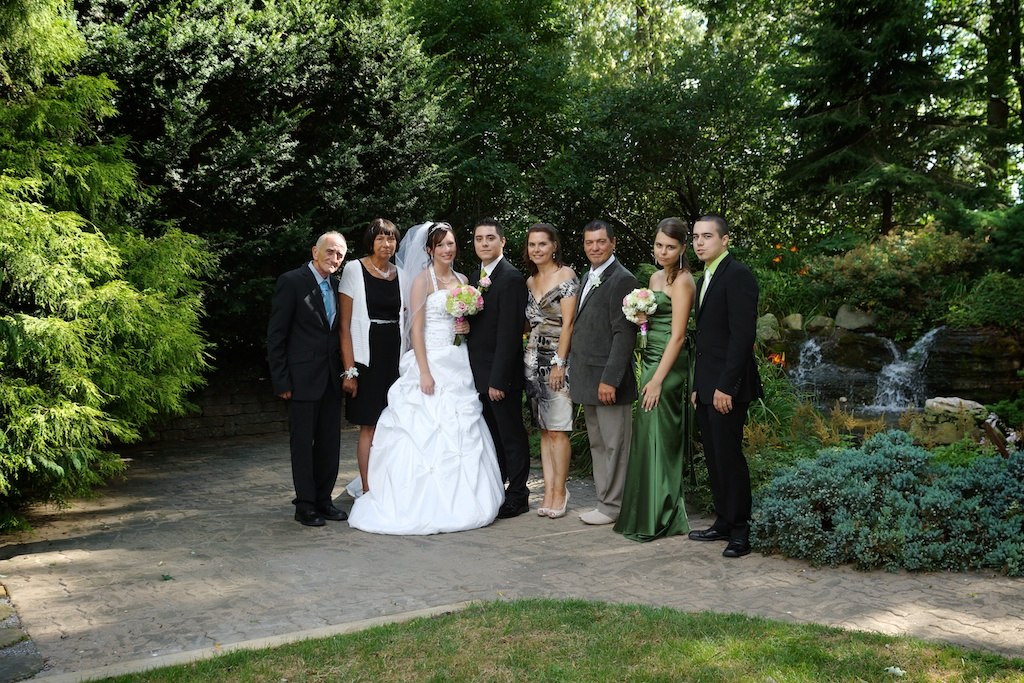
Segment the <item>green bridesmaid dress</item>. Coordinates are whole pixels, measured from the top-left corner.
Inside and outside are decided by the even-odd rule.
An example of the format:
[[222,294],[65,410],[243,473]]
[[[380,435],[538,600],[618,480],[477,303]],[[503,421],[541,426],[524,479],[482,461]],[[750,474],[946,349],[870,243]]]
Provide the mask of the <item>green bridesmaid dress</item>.
[[[684,464],[690,462],[691,438],[695,424],[694,413],[689,401],[691,374],[689,343],[683,345],[672,368],[664,380],[658,405],[651,412],[644,411],[640,400],[636,404],[627,474],[620,513],[614,529],[630,539],[642,542],[688,532],[689,528],[683,493]],[[639,386],[643,387],[655,373],[671,334],[671,299],[663,292],[656,292],[657,310],[650,316],[646,347],[641,349],[641,374]]]

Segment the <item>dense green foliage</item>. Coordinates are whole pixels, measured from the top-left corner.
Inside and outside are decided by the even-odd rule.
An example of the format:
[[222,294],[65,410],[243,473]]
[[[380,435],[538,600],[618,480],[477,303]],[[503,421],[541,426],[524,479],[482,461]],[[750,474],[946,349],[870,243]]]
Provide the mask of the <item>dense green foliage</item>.
[[807,559],[815,564],[833,565],[853,563],[860,568],[928,570],[961,570],[993,566],[1011,575],[1024,575],[1024,451],[1015,451],[1008,459],[996,456],[977,457],[954,467],[936,461],[904,432],[884,432],[869,439],[859,448],[823,449],[815,459],[803,460],[774,479],[758,496],[751,540],[757,550]]
[[963,287],[966,271],[977,257],[980,246],[976,241],[943,232],[936,225],[930,224],[917,229],[897,231],[878,240],[853,249],[841,256],[812,258],[808,262],[809,275],[821,300],[831,301],[835,307],[844,302],[879,315],[879,332],[901,338],[918,336],[945,315],[951,297]]
[[881,234],[887,234],[895,224],[916,219],[922,200],[963,189],[956,179],[954,151],[962,141],[955,117],[932,104],[955,95],[960,79],[942,77],[940,66],[942,38],[925,0],[868,0],[860,2],[810,2],[811,10],[797,21],[793,60],[780,64],[780,79],[795,97],[791,108],[798,144],[784,176],[797,193],[820,193],[820,207],[829,207],[832,202],[852,203],[852,213],[867,218],[875,215]]
[[989,406],[987,406],[990,411],[996,413],[1003,420],[1005,424],[1023,434],[1024,434],[1024,393],[1020,393],[1015,397],[1005,399]]
[[118,0],[90,3],[85,28],[92,50],[85,64],[92,72],[109,74],[119,85],[119,115],[110,124],[115,131],[133,137],[141,179],[159,194],[142,216],[147,221],[173,221],[184,230],[203,236],[220,257],[221,271],[207,273],[212,336],[224,349],[261,348],[274,278],[284,269],[301,263],[318,234],[335,228],[359,237],[369,220],[378,215],[397,217],[405,224],[437,211],[440,188],[449,176],[451,112],[442,105],[447,86],[411,28],[411,21],[391,6],[327,1],[281,3],[172,0],[157,4]]
[[946,322],[955,327],[997,327],[1012,333],[1021,333],[1021,322],[1024,318],[1024,278],[998,272],[990,272],[980,278],[965,292],[953,301],[946,316]]
[[[18,523],[17,511],[35,501],[58,501],[82,492],[122,469],[120,457],[104,448],[113,440],[125,442],[137,439],[154,418],[183,413],[189,391],[201,383],[207,348],[199,326],[202,313],[200,278],[215,262],[200,239],[174,228],[153,226],[149,238],[123,223],[147,198],[137,183],[134,165],[126,159],[127,140],[102,134],[104,122],[113,114],[114,84],[105,77],[63,75],[82,47],[64,3],[42,3],[5,5],[9,14],[24,22],[0,25],[0,63],[7,86],[0,107],[0,448],[0,530]],[[27,46],[23,41],[42,26],[59,27],[49,38]]]
[[[1000,0],[963,7],[962,0],[853,3],[687,2],[544,0],[426,0],[274,2],[95,0],[77,5],[90,48],[83,69],[91,75],[107,74],[119,88],[118,114],[105,127],[135,142],[127,149],[155,200],[135,215],[140,228],[167,219],[207,239],[221,259],[221,270],[209,274],[210,331],[225,356],[237,349],[260,349],[271,279],[284,267],[301,261],[317,231],[334,227],[355,238],[374,215],[385,215],[405,226],[426,218],[450,219],[460,232],[465,262],[472,258],[464,228],[484,213],[508,222],[511,259],[517,262],[528,223],[542,219],[561,227],[570,264],[585,266],[578,229],[594,217],[610,218],[619,232],[618,254],[631,268],[646,260],[654,227],[663,216],[723,212],[733,222],[733,245],[771,270],[766,309],[833,314],[848,292],[804,286],[818,278],[768,264],[776,244],[799,247],[801,256],[841,253],[890,229],[916,224],[940,208],[951,228],[980,243],[1009,245],[981,257],[1011,259],[1016,248],[1014,184],[1021,179],[1018,119],[993,110],[993,101],[1018,112],[1021,94],[1011,86],[1019,72],[1020,26],[994,29],[992,21],[1012,15]],[[890,325],[905,335],[942,307],[939,302]],[[882,319],[896,310],[879,298]]]

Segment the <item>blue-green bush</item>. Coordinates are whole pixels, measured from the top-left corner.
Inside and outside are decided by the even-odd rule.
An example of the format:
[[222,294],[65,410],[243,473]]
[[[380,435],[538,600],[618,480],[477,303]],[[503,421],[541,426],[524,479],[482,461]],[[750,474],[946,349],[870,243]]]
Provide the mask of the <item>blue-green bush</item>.
[[960,570],[993,567],[1015,576],[1024,575],[1024,453],[1016,452],[1010,458],[980,457],[956,468],[938,461],[903,432],[891,431],[871,437],[859,448],[833,448],[820,451],[816,458],[803,460],[771,481],[757,496],[751,542],[758,551],[805,559],[817,565],[854,564],[861,569]]

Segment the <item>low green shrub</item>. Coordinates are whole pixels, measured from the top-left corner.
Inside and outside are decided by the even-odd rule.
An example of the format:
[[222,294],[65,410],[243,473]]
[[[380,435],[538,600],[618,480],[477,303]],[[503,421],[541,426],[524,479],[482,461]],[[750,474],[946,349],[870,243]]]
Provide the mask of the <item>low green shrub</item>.
[[755,518],[752,527],[752,544],[758,551],[805,559],[818,566],[851,563],[862,569],[959,570],[993,567],[1015,576],[1024,575],[1024,453],[1016,452],[1009,458],[980,456],[955,468],[936,460],[902,431],[891,431],[874,435],[859,448],[831,448],[820,451],[816,458],[801,460],[770,482],[755,499]]
[[1000,272],[989,272],[977,280],[969,290],[954,299],[945,317],[947,323],[953,327],[961,328],[974,327],[996,327],[1012,333],[1020,331],[1020,324],[1024,317],[1024,279]]
[[1019,431],[1024,430],[1024,392],[1020,392],[1015,398],[1003,400],[987,406],[988,410],[995,413],[1006,425]]
[[931,455],[934,462],[941,463],[954,467],[970,466],[978,457],[990,457],[998,454],[995,448],[990,444],[980,443],[968,436],[964,436],[960,441],[952,444],[934,447],[931,451]]
[[818,297],[835,305],[846,303],[877,314],[879,333],[900,338],[917,337],[946,314],[949,301],[962,290],[967,266],[976,261],[981,247],[976,241],[963,236],[944,233],[933,224],[884,236],[876,242],[854,248],[842,256],[818,257],[808,259],[809,278]]

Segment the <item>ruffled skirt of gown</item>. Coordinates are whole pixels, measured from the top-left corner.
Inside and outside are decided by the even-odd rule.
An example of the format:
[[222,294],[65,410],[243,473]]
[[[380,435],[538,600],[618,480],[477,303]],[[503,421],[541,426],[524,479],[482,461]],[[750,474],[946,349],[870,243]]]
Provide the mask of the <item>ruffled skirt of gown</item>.
[[428,346],[428,361],[435,384],[434,395],[424,394],[420,388],[420,374],[413,351],[405,352],[400,363],[400,377],[388,391],[388,404],[377,423],[368,468],[369,491],[355,501],[349,519],[351,527],[374,533],[405,535],[420,535],[475,529],[492,523],[505,497],[493,442],[482,415],[480,402],[474,386],[465,344],[456,346],[450,342]]

